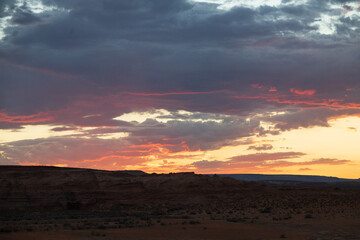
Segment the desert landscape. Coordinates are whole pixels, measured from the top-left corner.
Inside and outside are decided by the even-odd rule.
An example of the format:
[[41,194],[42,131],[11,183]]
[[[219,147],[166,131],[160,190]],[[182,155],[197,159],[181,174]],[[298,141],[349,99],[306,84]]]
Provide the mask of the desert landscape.
[[282,239],[305,240],[360,240],[360,0],[0,0],[0,240],[269,240]]
[[47,239],[176,239],[281,239],[279,238],[316,240],[323,239],[360,239],[360,191],[356,189],[345,189],[337,187],[312,186],[270,186],[260,183],[242,181],[227,177],[211,176],[192,173],[149,174],[139,171],[108,171],[72,168],[42,167],[0,166],[0,225],[1,239]]

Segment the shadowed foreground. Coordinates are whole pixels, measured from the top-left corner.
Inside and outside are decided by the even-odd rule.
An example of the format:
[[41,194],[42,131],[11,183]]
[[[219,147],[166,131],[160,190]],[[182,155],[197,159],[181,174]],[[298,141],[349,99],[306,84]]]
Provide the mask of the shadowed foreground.
[[281,238],[296,239],[360,239],[360,192],[356,190],[344,190],[337,188],[321,188],[309,187],[305,188],[271,187],[255,183],[214,176],[197,175],[192,173],[164,174],[148,174],[138,171],[116,172],[81,169],[46,167],[27,167],[1,166],[0,171],[0,239],[277,239]]

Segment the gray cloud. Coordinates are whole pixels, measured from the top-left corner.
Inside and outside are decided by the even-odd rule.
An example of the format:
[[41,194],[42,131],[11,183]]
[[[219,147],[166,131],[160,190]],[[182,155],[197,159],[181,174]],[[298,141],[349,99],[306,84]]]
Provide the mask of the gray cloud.
[[263,151],[268,150],[272,150],[273,148],[274,147],[270,144],[261,144],[263,145],[253,146],[249,146],[248,149],[249,150]]
[[16,24],[23,25],[30,25],[40,23],[42,22],[41,18],[28,11],[21,10],[17,10],[13,16],[12,17],[12,22]]
[[43,165],[50,164],[68,164],[74,166],[86,166],[99,164],[106,164],[107,160],[111,161],[110,167],[114,160],[120,166],[129,165],[139,163],[146,160],[140,160],[141,153],[133,152],[134,157],[131,157],[131,152],[122,152],[130,144],[126,141],[120,140],[88,138],[56,137],[51,138],[28,140],[24,140],[0,145],[0,149],[5,152],[1,155],[8,163],[19,164],[39,164]]
[[[32,12],[29,6],[20,6],[14,1],[5,0],[0,3],[0,18],[12,17],[4,26],[5,37],[0,40],[0,108],[1,112],[0,125],[2,129],[20,128],[24,125],[50,123],[66,127],[55,131],[82,126],[113,127],[118,131],[130,133],[128,141],[135,143],[145,138],[164,145],[163,138],[171,139],[173,146],[185,141],[191,149],[217,149],[222,146],[237,144],[237,139],[260,134],[276,134],[282,131],[305,127],[319,126],[328,127],[328,117],[360,113],[359,50],[359,16],[349,17],[344,16],[342,10],[331,8],[331,4],[346,4],[352,1],[335,1],[322,2],[310,0],[306,4],[256,8],[236,7],[228,11],[218,10],[215,5],[187,1],[147,0],[136,1],[94,0],[42,0],[43,4],[51,9],[39,14]],[[116,116],[134,111],[145,111],[153,108],[172,110],[171,116],[162,116],[174,120],[164,124],[151,120],[139,125],[113,120]],[[329,35],[320,34],[315,23],[320,21],[322,14],[339,17],[334,34]],[[29,116],[45,112],[51,121],[19,121],[17,116]],[[317,90],[313,96],[296,96],[290,92],[291,88]],[[275,123],[277,128],[269,132],[258,126],[261,119]],[[286,112],[282,115],[253,117],[267,112]],[[177,109],[197,112],[196,116],[176,113]],[[210,118],[224,121],[193,122],[194,117],[203,119]],[[84,133],[94,136],[111,130],[103,129]],[[250,84],[261,84],[263,89],[253,89]],[[243,120],[248,117],[254,118],[249,124]],[[270,87],[275,87],[278,92],[269,92]],[[350,93],[346,88],[355,88]],[[179,151],[179,147],[174,147],[173,151]],[[339,104],[331,105],[335,101]]]
[[[218,149],[224,146],[232,146],[251,143],[252,142],[239,141],[239,138],[246,138],[254,135],[255,129],[259,127],[259,121],[248,121],[235,117],[223,116],[221,121],[212,120],[213,114],[206,115],[198,113],[193,115],[185,114],[188,118],[186,121],[182,120],[170,120],[166,122],[159,122],[155,119],[150,118],[141,123],[132,122],[124,124],[124,121],[112,120],[119,124],[113,126],[82,130],[74,127],[57,127],[50,129],[55,132],[76,130],[76,134],[59,137],[53,137],[28,140],[23,140],[4,143],[0,145],[0,151],[4,151],[4,156],[10,161],[18,164],[24,163],[52,164],[58,161],[66,164],[70,164],[79,166],[86,163],[90,164],[103,161],[98,159],[105,156],[104,161],[109,158],[116,162],[130,165],[132,160],[136,163],[149,161],[150,160],[142,157],[155,155],[159,158],[166,158],[168,153],[179,153],[184,151],[211,150]],[[104,134],[123,133],[129,134],[121,138],[103,139]],[[204,121],[199,121],[199,116],[211,119]]]
[[[234,170],[243,168],[243,169],[263,167],[265,168],[269,166],[274,164],[273,162],[274,160],[276,165],[283,165],[284,162],[279,160],[288,159],[298,158],[306,154],[299,152],[278,152],[274,153],[260,153],[244,155],[241,155],[233,157],[229,160],[225,161],[208,161],[206,160],[195,162],[191,165],[200,170],[211,170],[209,171],[234,169]],[[269,161],[272,163],[265,163]]]
[[[252,171],[256,172],[260,171],[280,171],[278,170],[284,167],[297,166],[325,165],[338,165],[349,164],[353,161],[347,160],[342,160],[326,158],[314,159],[310,161],[295,161],[283,160],[286,159],[295,159],[303,156],[306,154],[299,152],[276,152],[274,153],[261,153],[244,155],[236,156],[226,161],[209,161],[205,160],[192,163],[191,166],[195,168],[200,171],[215,172],[227,171],[232,170],[235,172],[248,171]],[[311,170],[306,168],[302,168],[302,170]]]
[[223,146],[238,145],[237,139],[246,137],[253,136],[255,129],[259,127],[259,121],[253,121],[249,122],[241,119],[232,118],[228,118],[223,122],[219,123],[212,121],[204,122],[182,121],[169,121],[166,123],[158,124],[155,120],[151,125],[147,126],[145,121],[139,128],[132,131],[131,133],[131,137],[141,138],[145,138],[152,142],[162,142],[162,139],[168,139],[177,146],[183,143],[187,145],[190,150],[205,150],[218,149]]

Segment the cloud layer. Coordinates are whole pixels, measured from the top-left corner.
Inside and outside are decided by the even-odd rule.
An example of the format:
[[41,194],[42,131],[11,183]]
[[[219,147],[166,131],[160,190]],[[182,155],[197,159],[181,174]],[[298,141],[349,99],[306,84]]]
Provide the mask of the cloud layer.
[[[242,144],[250,137],[276,134],[294,129],[318,126],[327,127],[329,119],[341,116],[357,116],[360,112],[359,52],[360,13],[358,1],[274,1],[274,5],[263,1],[252,1],[120,0],[74,0],[19,0],[0,2],[0,128],[4,131],[20,131],[24,126],[39,125],[53,125],[53,132],[69,132],[64,136],[5,142],[0,147],[2,164],[32,162],[44,164],[66,163],[70,165],[89,160],[105,161],[114,158],[122,166],[150,161],[143,156],[157,155],[159,160],[176,153],[214,150]],[[168,113],[139,122],[115,119],[125,114],[138,113],[151,114],[160,109]],[[193,167],[200,168],[210,164],[225,167],[236,163],[194,162]],[[249,146],[251,151],[274,151],[272,145]],[[281,162],[281,166],[291,163]]]

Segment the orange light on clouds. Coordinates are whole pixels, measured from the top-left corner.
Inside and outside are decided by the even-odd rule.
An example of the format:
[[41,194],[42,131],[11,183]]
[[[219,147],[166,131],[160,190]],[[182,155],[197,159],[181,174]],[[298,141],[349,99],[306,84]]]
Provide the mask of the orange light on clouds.
[[269,90],[269,92],[277,92],[277,88],[273,87],[272,86]]
[[50,113],[44,112],[40,112],[36,114],[28,115],[14,115],[16,116],[8,115],[4,110],[0,110],[0,122],[19,123],[24,123],[22,124],[30,123],[34,123],[47,122],[53,120],[53,117],[48,114]]
[[303,90],[291,88],[290,91],[291,92],[297,95],[304,95],[311,96],[315,94],[316,92],[317,91],[312,89],[308,90]]

